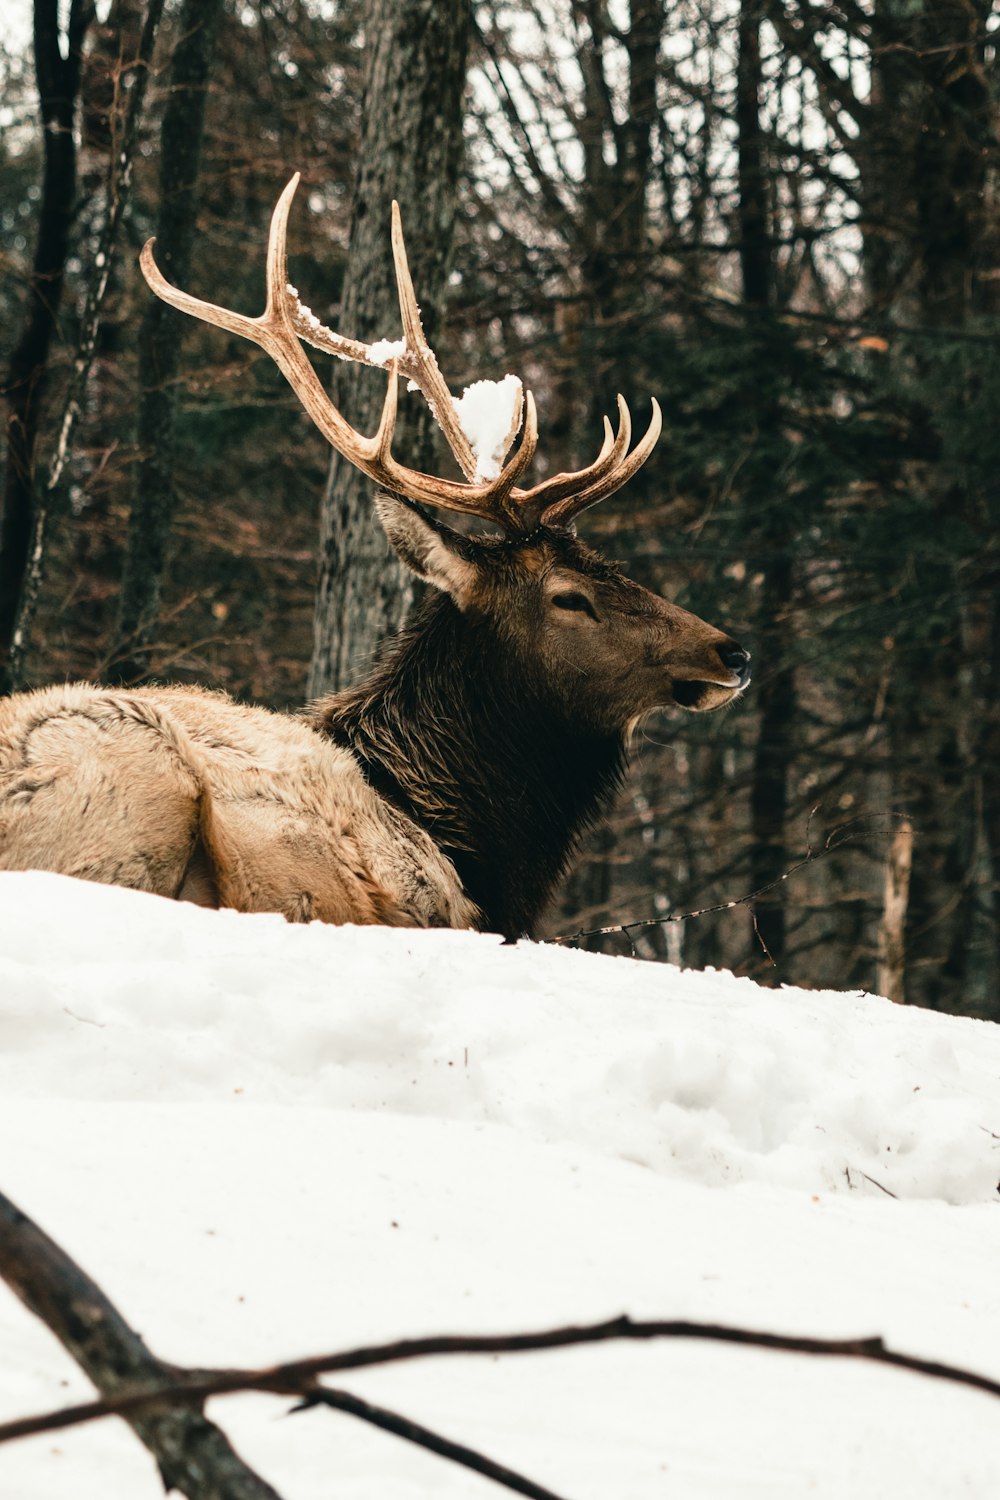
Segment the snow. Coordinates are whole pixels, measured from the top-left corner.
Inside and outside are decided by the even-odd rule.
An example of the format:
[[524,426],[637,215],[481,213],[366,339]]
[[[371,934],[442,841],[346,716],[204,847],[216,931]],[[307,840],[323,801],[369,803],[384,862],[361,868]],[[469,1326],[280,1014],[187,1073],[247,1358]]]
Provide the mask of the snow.
[[[832,1337],[880,1334],[897,1349],[1000,1376],[1000,1027],[899,1007],[869,995],[762,989],[748,981],[464,933],[288,926],[280,918],[214,912],[38,873],[0,877],[0,1187],[80,1260],[160,1356],[187,1364],[259,1363],[421,1333],[513,1331],[620,1315],[700,1319]],[[995,1496],[1000,1478],[996,1401],[976,1392],[880,1367],[686,1342],[605,1345],[543,1354],[429,1361],[357,1374],[338,1383],[486,1452],[573,1500],[777,1497]],[[476,1500],[500,1489],[411,1446],[328,1411],[287,1417],[288,1401],[243,1395],[209,1405],[243,1454],[289,1500],[375,1496]],[[150,1500],[163,1493],[150,1458],[122,1423],[106,1422],[0,1448],[0,1495],[18,1500]],[[88,1383],[41,1325],[0,1287],[0,1420],[87,1397]]]
[[336,337],[322,323],[309,307],[302,302],[296,288],[290,283],[286,283],[286,291],[292,305],[291,313],[300,333],[307,336],[319,333],[324,333],[332,338]]
[[385,340],[376,341],[368,346],[368,353],[371,363],[382,368],[392,360],[399,358],[406,353],[406,344],[405,337],[395,341]]
[[454,409],[476,459],[476,481],[488,482],[498,477],[504,459],[520,424],[522,383],[516,375],[506,374],[501,381],[480,380],[466,387],[461,398],[453,398]]

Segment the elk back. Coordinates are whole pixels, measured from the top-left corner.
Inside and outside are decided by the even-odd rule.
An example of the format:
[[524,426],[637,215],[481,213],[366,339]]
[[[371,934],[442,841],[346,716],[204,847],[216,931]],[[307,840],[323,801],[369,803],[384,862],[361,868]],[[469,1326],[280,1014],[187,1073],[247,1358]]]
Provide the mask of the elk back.
[[464,895],[453,867],[422,829],[368,786],[353,756],[297,719],[238,704],[225,696],[182,687],[112,691],[78,683],[0,700],[0,870],[41,869],[237,910],[282,912],[289,920],[475,927],[478,913]]

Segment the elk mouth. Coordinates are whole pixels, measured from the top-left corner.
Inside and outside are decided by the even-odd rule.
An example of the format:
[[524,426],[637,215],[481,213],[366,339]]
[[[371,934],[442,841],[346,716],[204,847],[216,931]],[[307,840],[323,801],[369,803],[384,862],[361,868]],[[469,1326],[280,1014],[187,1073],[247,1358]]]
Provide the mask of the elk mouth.
[[724,706],[734,700],[750,682],[750,671],[744,670],[735,674],[729,683],[722,683],[708,679],[695,679],[675,681],[671,689],[673,701],[677,706],[692,712],[707,712]]

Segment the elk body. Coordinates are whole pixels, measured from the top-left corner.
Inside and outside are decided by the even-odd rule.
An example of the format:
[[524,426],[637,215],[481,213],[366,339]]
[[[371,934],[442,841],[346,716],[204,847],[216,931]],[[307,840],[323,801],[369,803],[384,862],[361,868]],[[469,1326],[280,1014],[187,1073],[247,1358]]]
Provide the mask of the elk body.
[[[0,701],[0,869],[40,868],[243,911],[278,911],[292,920],[478,927],[516,937],[532,931],[577,842],[622,774],[629,730],[647,711],[666,704],[703,712],[731,701],[748,683],[748,653],[723,633],[624,576],[574,535],[574,516],[627,482],[656,444],[660,413],[631,454],[628,410],[619,397],[619,424],[588,469],[518,488],[537,441],[533,398],[518,396],[494,474],[459,423],[450,394],[424,339],[395,214],[393,240],[405,339],[391,363],[382,422],[372,439],[353,432],[328,399],[299,341],[373,365],[376,351],[322,328],[287,286],[284,244],[295,178],[276,207],[269,244],[267,310],[255,320],[197,301],[163,281],[147,245],[142,264],[154,292],[183,310],[254,340],[272,355],[329,441],[374,480],[378,517],[397,556],[432,588],[409,624],[358,686],[317,701],[299,718],[237,704],[223,695],[176,686],[113,690],[87,685],[54,687]],[[432,407],[466,479],[444,480],[404,467],[390,453],[399,375],[414,381]],[[463,536],[422,509],[429,505],[479,517],[496,529],[490,536]],[[502,464],[519,428],[521,444]]]

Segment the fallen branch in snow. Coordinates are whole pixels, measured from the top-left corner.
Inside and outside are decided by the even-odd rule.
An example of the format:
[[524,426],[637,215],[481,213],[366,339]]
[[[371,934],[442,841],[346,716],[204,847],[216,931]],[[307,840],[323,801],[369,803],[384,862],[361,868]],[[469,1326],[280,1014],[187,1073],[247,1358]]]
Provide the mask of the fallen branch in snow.
[[[562,1327],[520,1334],[428,1336],[357,1348],[255,1369],[230,1368],[176,1371],[174,1381],[156,1388],[0,1424],[0,1444],[21,1437],[72,1426],[113,1415],[130,1416],[150,1404],[253,1391],[305,1396],[307,1405],[325,1401],[325,1388],[313,1384],[321,1375],[426,1357],[526,1352],[625,1339],[645,1341],[664,1338],[704,1340],[820,1357],[850,1358],[879,1363],[970,1387],[1000,1399],[1000,1381],[966,1369],[892,1350],[878,1337],[837,1340],[753,1330],[738,1326],[678,1320],[633,1320],[626,1316],[594,1324]],[[337,1403],[343,1400],[345,1393],[335,1392]]]
[[139,1394],[141,1400],[123,1416],[156,1460],[166,1490],[178,1489],[191,1500],[282,1500],[279,1494],[242,1462],[223,1433],[198,1410],[197,1399],[190,1396],[164,1397],[161,1393],[183,1381],[186,1372],[157,1358],[83,1270],[25,1214],[0,1192],[0,1274],[23,1303],[47,1325],[110,1403]]
[[[191,1500],[282,1500],[282,1496],[243,1463],[221,1431],[200,1410],[211,1382],[201,1373],[158,1360],[84,1271],[22,1211],[0,1192],[0,1275],[27,1307],[41,1319],[103,1393],[106,1399],[45,1416],[7,1423],[0,1430],[0,1443],[110,1415],[123,1416],[156,1459],[166,1491],[178,1489]],[[470,1448],[352,1394],[318,1386],[307,1361],[276,1368],[276,1378],[255,1388],[303,1398],[298,1410],[320,1404],[337,1408],[449,1459],[533,1500],[561,1500],[560,1496]],[[241,1381],[242,1371],[206,1372],[229,1380],[216,1393],[254,1388]]]
[[884,813],[861,813],[831,831],[821,848],[815,850],[810,844],[804,857],[775,879],[740,897],[686,912],[635,920],[556,936],[547,940],[554,944],[572,943],[588,938],[621,934],[629,941],[633,957],[639,956],[630,934],[649,928],[687,921],[707,915],[720,913],[741,907],[749,907],[756,935],[766,956],[773,966],[775,962],[759,932],[754,903],[808,866],[845,845],[861,839],[893,834],[896,829],[866,829],[851,831],[864,818],[875,816],[905,819],[905,813]]
[[303,1410],[322,1405],[346,1412],[462,1465],[532,1500],[561,1500],[554,1492],[499,1464],[473,1449],[445,1438],[420,1424],[382,1407],[377,1406],[351,1393],[318,1385],[296,1410]]

